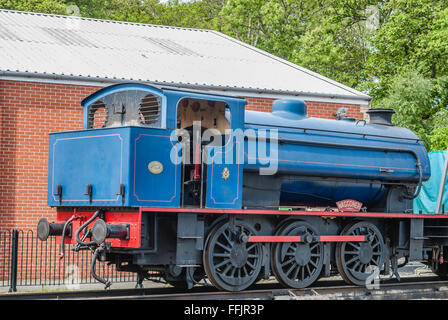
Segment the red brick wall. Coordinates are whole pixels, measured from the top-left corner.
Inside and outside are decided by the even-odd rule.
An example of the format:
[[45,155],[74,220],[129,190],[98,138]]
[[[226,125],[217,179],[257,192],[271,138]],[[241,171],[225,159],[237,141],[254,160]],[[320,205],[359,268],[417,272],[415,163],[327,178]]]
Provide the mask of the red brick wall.
[[[343,107],[347,107],[348,111],[347,116],[355,118],[358,120],[364,119],[364,115],[360,109],[360,105],[334,103],[322,102],[306,101],[307,107],[307,115],[311,117],[315,117],[331,119],[335,119],[334,114],[339,108]],[[266,98],[262,98],[246,97],[248,103],[246,107],[247,110],[252,110],[266,112],[272,112],[272,103],[275,99]]]
[[[82,109],[79,104],[84,97],[99,89],[99,87],[40,83],[0,80],[0,129],[1,133],[0,164],[0,230],[13,228],[26,229],[34,229],[38,220],[42,217],[53,218],[56,211],[46,206],[47,189],[48,133],[53,132],[82,129]],[[346,105],[331,103],[308,102],[308,115],[317,117],[334,118],[333,113],[340,107],[349,106],[349,116],[362,120],[363,116],[357,105]],[[253,98],[248,98],[248,109],[270,112],[273,99]]]
[[46,205],[47,189],[48,139],[48,133],[53,132],[71,130],[82,128],[82,109],[79,102],[85,97],[98,89],[94,87],[73,86],[28,82],[7,81],[3,80],[0,83],[0,128],[1,132],[0,165],[0,229],[21,228],[35,228],[36,223],[41,217],[46,216],[52,218],[55,211]]

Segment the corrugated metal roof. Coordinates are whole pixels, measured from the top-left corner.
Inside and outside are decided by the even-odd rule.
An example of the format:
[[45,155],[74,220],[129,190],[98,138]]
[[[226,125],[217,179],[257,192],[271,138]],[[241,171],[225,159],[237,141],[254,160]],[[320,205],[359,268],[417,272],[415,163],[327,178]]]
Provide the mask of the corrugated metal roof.
[[20,73],[60,75],[110,79],[133,80],[164,84],[188,85],[229,89],[233,88],[238,89],[291,93],[298,93],[370,100],[369,96],[308,70],[215,31],[162,26],[102,20],[4,10],[0,10],[0,70]]

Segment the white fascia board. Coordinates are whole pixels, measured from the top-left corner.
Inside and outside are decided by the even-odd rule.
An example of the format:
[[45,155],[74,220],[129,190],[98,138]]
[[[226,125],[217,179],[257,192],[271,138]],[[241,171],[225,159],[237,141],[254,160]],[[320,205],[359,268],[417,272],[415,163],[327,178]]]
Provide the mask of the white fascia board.
[[[370,100],[359,99],[351,99],[348,97],[328,97],[312,96],[304,94],[276,93],[246,91],[243,89],[239,90],[225,89],[211,89],[206,87],[196,86],[193,88],[180,85],[166,85],[162,83],[160,84],[157,83],[158,86],[169,87],[191,91],[195,91],[206,92],[210,94],[227,95],[237,97],[269,98],[272,99],[299,99],[307,101],[330,103],[349,104],[365,106],[370,106]],[[56,75],[35,76],[34,74],[26,75],[21,74],[15,75],[9,72],[7,73],[0,74],[0,80],[5,80],[29,82],[34,82],[58,84],[75,85],[83,86],[104,87],[114,84],[129,82],[137,82],[135,81],[124,80],[118,79],[106,79],[84,78],[77,80],[77,77],[69,78]],[[137,81],[140,83],[154,84],[141,81]]]

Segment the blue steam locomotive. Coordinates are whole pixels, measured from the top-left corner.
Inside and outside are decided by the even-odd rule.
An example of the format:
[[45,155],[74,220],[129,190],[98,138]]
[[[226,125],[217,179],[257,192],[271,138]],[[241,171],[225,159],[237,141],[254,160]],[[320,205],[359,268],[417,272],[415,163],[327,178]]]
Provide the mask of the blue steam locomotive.
[[412,199],[418,195],[423,181],[429,179],[430,167],[427,153],[421,140],[409,130],[391,125],[391,109],[370,109],[370,123],[339,115],[337,121],[307,117],[306,104],[300,100],[278,100],[273,103],[272,113],[245,111],[246,99],[130,83],[115,85],[101,89],[82,101],[84,111],[83,130],[49,134],[48,206],[57,207],[57,222],[40,219],[37,228],[39,237],[43,242],[50,236],[57,236],[62,244],[73,243],[73,250],[94,250],[91,267],[91,274],[108,287],[110,282],[98,276],[95,270],[96,260],[107,261],[116,265],[117,270],[137,273],[139,287],[143,280],[157,275],[174,286],[188,288],[206,278],[220,290],[237,291],[244,290],[261,279],[273,276],[286,287],[302,288],[310,285],[320,277],[339,273],[348,283],[363,285],[376,268],[384,273],[397,272],[398,267],[411,260],[425,262],[442,276],[447,274],[443,248],[446,241],[443,230],[448,227],[444,215],[412,215]]

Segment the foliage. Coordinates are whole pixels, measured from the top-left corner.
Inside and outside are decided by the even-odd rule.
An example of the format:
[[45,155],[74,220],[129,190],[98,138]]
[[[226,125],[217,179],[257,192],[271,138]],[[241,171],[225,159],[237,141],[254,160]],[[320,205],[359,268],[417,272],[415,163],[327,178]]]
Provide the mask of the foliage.
[[431,142],[429,136],[433,129],[435,115],[438,110],[434,107],[432,98],[434,87],[431,80],[427,79],[415,70],[404,70],[403,72],[392,79],[388,95],[377,103],[378,107],[391,108],[395,110],[396,114],[393,118],[394,124],[409,128],[419,136],[424,142],[427,148],[430,149]]
[[384,97],[388,92],[391,78],[400,73],[403,69],[408,67],[415,68],[426,77],[433,79],[448,72],[448,67],[445,63],[448,57],[448,13],[447,8],[448,4],[444,1],[422,0],[396,0],[387,2],[386,6],[390,12],[389,16],[375,33],[372,42],[373,49],[367,67],[371,75],[370,84],[372,89],[371,94],[377,98]]
[[434,128],[432,133],[430,137],[431,147],[432,145],[432,150],[446,150],[448,145],[448,108],[443,109],[445,110],[441,110],[435,119],[434,124]]
[[[362,22],[368,19],[367,7],[371,5],[372,1],[357,1],[287,0],[231,0],[226,3],[221,13],[225,19],[223,31],[240,40],[251,44],[292,62],[311,69],[333,79],[344,83],[350,86],[357,86],[364,77],[362,71],[368,55],[367,42],[370,32]],[[355,69],[361,72],[351,72]]]
[[33,12],[51,13],[58,14],[65,14],[66,7],[65,4],[58,0],[0,0],[0,8],[4,9],[24,11]]
[[371,95],[374,106],[391,107],[397,111],[396,123],[407,127],[421,136],[429,150],[445,149],[448,142],[448,44],[448,1],[444,0],[192,0],[188,1],[172,0],[162,3],[157,0],[0,0],[0,8],[63,14],[72,14],[67,8],[72,5],[79,6],[81,16],[96,18],[217,30],[292,62]]
[[171,0],[165,3],[161,3],[157,0],[69,0],[64,2],[68,5],[75,5],[79,7],[82,16],[87,17],[115,20],[144,23],[161,24],[166,25],[197,28],[210,28],[214,29],[219,28],[219,19],[218,15],[224,4],[224,0],[209,0],[186,2],[175,0]]

